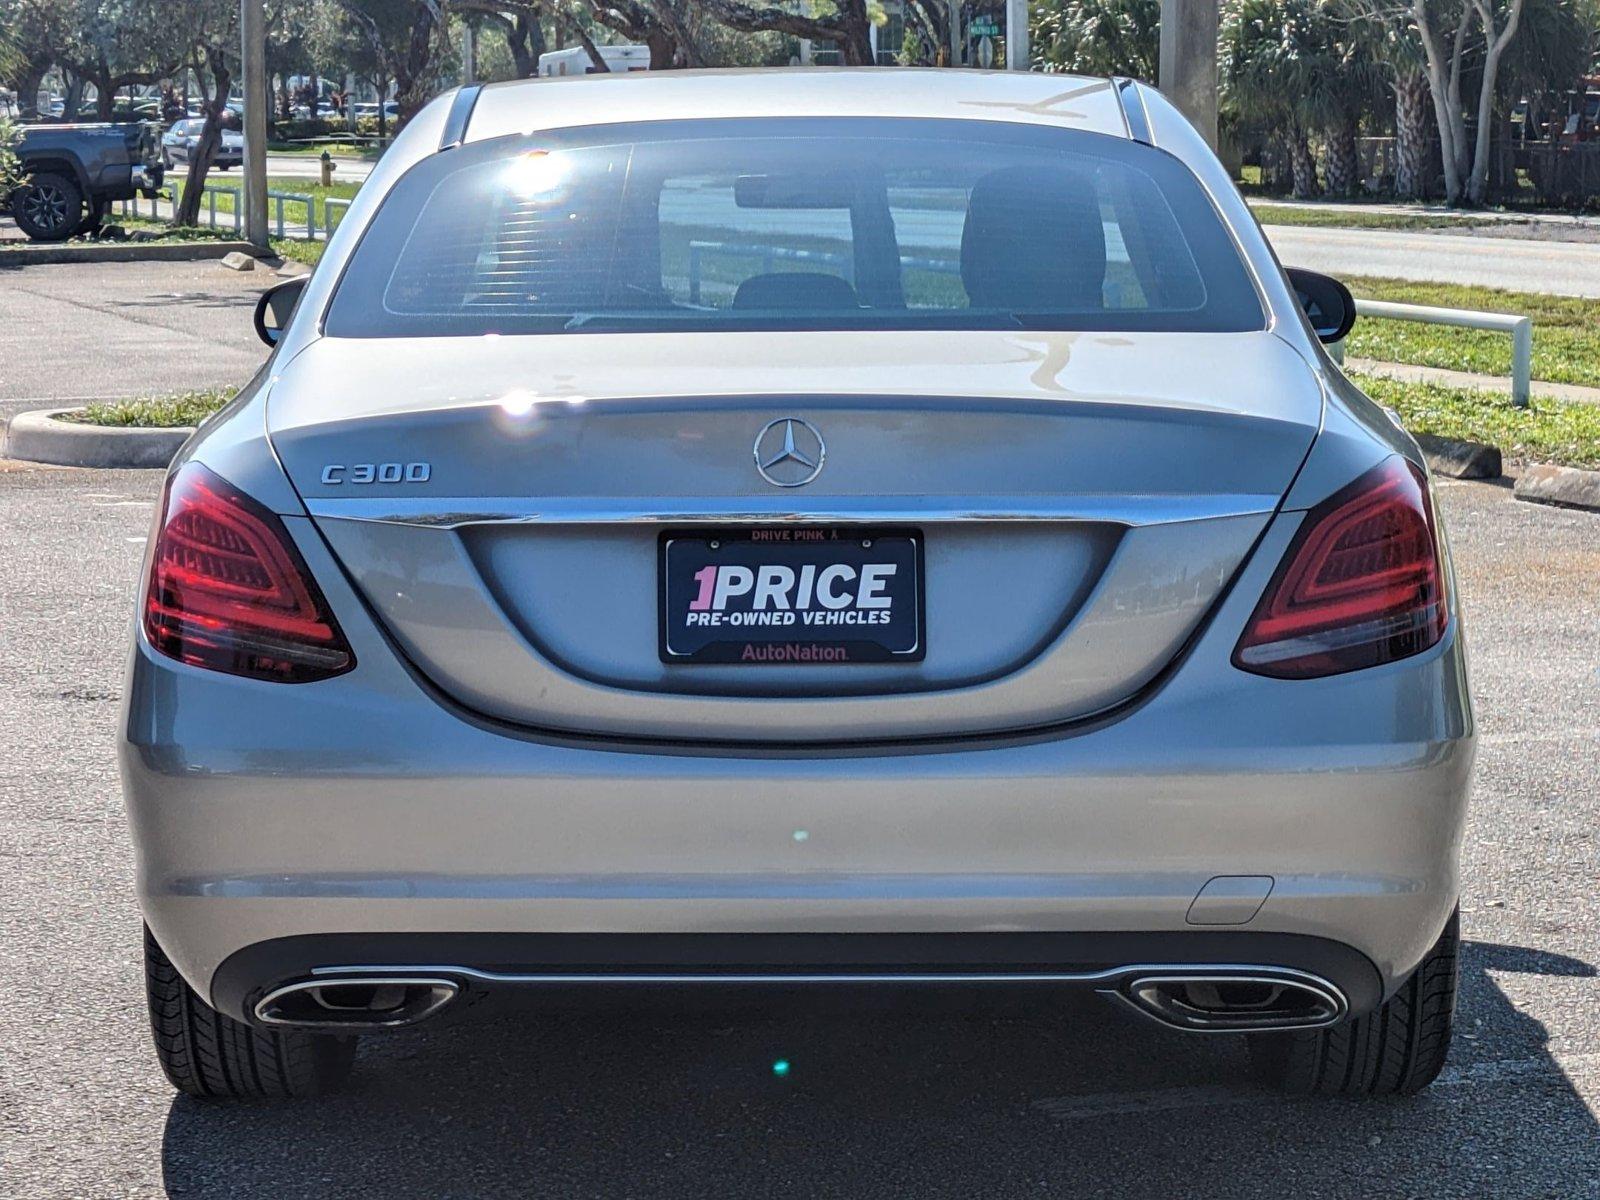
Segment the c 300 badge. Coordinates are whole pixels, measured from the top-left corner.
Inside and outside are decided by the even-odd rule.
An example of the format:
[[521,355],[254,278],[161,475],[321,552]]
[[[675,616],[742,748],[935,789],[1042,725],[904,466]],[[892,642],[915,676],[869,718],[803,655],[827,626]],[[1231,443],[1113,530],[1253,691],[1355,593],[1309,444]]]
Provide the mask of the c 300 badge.
[[425,461],[404,463],[396,462],[375,463],[329,464],[323,467],[320,478],[323,485],[332,486],[347,484],[359,485],[413,483],[427,483],[431,477],[431,464]]

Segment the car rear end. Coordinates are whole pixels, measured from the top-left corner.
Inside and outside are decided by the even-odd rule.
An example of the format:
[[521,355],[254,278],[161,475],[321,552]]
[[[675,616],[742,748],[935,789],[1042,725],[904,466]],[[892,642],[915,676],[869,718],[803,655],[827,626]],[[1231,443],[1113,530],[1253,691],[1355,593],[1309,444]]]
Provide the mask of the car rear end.
[[349,254],[336,285],[310,288],[269,375],[174,467],[156,530],[130,677],[123,764],[148,924],[180,974],[225,1016],[258,1025],[350,1030],[411,1022],[467,995],[648,982],[1019,983],[1096,988],[1182,1029],[1315,1029],[1374,1011],[1426,956],[1450,916],[1473,732],[1447,558],[1415,446],[1336,379],[1299,323],[1285,328],[1287,292],[1253,226],[1229,228],[1216,193],[1176,158],[1124,138],[986,122],[793,117],[551,130],[455,146],[388,180],[381,212],[355,211],[329,254]]

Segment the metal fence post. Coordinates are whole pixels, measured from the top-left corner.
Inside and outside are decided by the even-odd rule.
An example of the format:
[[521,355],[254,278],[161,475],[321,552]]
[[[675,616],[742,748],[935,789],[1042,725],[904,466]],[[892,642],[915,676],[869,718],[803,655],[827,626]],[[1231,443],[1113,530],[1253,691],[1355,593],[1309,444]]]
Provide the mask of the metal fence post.
[[1532,319],[1525,316],[1513,329],[1512,396],[1514,407],[1529,407],[1531,397]]

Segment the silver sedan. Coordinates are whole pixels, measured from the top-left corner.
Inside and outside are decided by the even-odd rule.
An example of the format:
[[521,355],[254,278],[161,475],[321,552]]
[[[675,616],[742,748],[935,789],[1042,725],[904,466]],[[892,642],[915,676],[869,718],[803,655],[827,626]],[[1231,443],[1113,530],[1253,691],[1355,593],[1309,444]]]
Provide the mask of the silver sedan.
[[468,87],[439,98],[406,126],[342,221],[317,272],[264,295],[256,326],[275,351],[256,379],[188,444],[169,473],[139,598],[120,751],[139,868],[156,1049],[174,1085],[195,1095],[307,1095],[345,1077],[359,1036],[520,1002],[642,986],[1017,989],[1039,1000],[1079,987],[1182,1033],[1246,1034],[1259,1072],[1290,1091],[1372,1095],[1418,1091],[1441,1070],[1454,1006],[1458,858],[1475,736],[1447,545],[1418,447],[1323,352],[1354,320],[1349,293],[1331,278],[1281,268],[1215,155],[1159,93],[1130,81],[960,71],[799,72],[610,76]]
[[[189,163],[197,151],[205,122],[204,118],[196,117],[175,121],[162,136],[163,158],[169,171],[176,165]],[[241,165],[243,160],[243,134],[239,130],[223,128],[220,132],[221,139],[210,165],[222,170]]]

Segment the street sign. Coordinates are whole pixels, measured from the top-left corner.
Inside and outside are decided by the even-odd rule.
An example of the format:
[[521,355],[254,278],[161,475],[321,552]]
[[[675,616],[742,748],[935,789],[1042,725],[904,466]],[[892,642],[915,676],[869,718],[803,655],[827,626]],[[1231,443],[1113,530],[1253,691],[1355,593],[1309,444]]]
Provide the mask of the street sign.
[[1000,35],[1000,27],[998,18],[993,15],[983,15],[974,17],[969,27],[970,34],[975,37],[993,37]]

